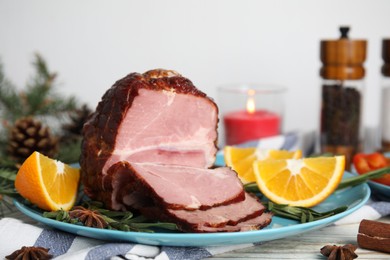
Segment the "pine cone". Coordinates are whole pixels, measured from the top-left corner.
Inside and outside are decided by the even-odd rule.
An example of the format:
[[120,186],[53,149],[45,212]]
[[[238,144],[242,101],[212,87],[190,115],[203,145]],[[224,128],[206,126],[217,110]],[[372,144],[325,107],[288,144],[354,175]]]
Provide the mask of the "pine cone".
[[22,162],[35,151],[37,151],[49,157],[54,157],[57,151],[58,146],[58,142],[56,138],[52,136],[48,127],[42,126],[41,122],[35,120],[31,117],[25,117],[27,118],[22,118],[16,121],[12,129],[8,145],[8,151],[11,157],[15,160],[20,163]]
[[82,136],[82,131],[84,124],[85,123],[92,112],[90,108],[86,105],[83,105],[82,107],[76,110],[72,113],[70,115],[70,122],[66,124],[63,125],[64,134],[62,138],[64,140],[72,142],[75,139],[81,138]]

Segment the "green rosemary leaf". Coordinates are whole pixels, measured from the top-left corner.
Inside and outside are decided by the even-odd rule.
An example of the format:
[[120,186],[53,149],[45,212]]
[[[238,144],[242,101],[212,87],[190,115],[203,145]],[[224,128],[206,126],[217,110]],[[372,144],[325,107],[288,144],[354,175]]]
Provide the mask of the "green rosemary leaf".
[[76,221],[70,217],[68,212],[63,210],[57,210],[59,211],[43,212],[43,217],[49,218],[52,219],[63,222],[69,223],[73,223]]
[[110,229],[118,230],[123,231],[130,231],[130,229],[128,225],[118,222],[115,221],[110,223],[109,224]]
[[311,212],[312,211],[308,211],[309,219],[308,217],[308,222],[311,222],[315,220],[315,218]]
[[111,224],[115,225],[115,223],[119,223],[120,222],[103,214],[102,215],[103,219],[109,224],[111,225]]
[[11,197],[18,197],[19,195],[19,194],[14,188],[14,187],[6,185],[2,186],[0,186],[0,195],[3,195]]
[[348,209],[348,206],[343,206],[339,207],[335,209],[325,212],[324,212],[318,215],[322,215],[337,214],[343,212]]
[[14,170],[12,170],[5,168],[0,168],[0,178],[1,178],[7,181],[14,182],[16,177],[16,173],[18,173]]
[[178,229],[176,224],[170,223],[160,222],[157,222],[153,223],[132,223],[128,226],[138,229],[142,229],[154,227],[155,228],[161,228],[169,230],[176,230]]
[[148,222],[149,220],[145,217],[143,215],[139,215],[139,216],[134,217],[130,219],[126,219],[120,220],[123,222],[128,224],[133,223],[139,223]]
[[251,182],[244,185],[245,192],[246,191],[252,193],[260,193],[260,191],[256,182]]
[[351,187],[364,183],[369,180],[372,179],[381,177],[386,174],[389,174],[390,172],[390,167],[385,167],[387,168],[383,168],[376,170],[360,175],[344,179],[345,180],[342,180],[337,189],[342,189],[347,187]]
[[[121,220],[121,221],[125,221],[128,220],[133,219],[133,215],[134,216],[132,212],[128,211],[126,211],[124,215]],[[112,212],[110,212],[111,216],[115,216],[114,212],[110,211]]]
[[290,206],[282,204],[277,204],[272,202],[263,202],[267,209],[272,212],[277,216],[299,221],[302,223],[310,222],[325,218],[345,211],[349,207],[345,206],[339,207],[326,212],[319,212],[314,210],[310,208],[302,207]]
[[300,221],[301,219],[302,218],[298,215],[296,215],[290,214],[284,211],[274,209],[272,212],[277,216],[290,219]]
[[58,213],[57,211],[53,211],[51,212],[43,212],[43,217],[54,219],[55,219]]
[[[0,168],[0,195],[11,197],[16,197],[19,195],[15,188],[14,187],[14,182],[16,174],[16,171],[4,168]],[[3,200],[0,199],[0,204],[1,204]]]
[[99,208],[96,209],[96,210],[103,215],[104,215],[111,218],[115,218],[130,219],[133,217],[133,213],[129,211],[122,212],[120,211],[113,211],[105,209]]
[[301,214],[301,220],[300,218],[301,223],[306,223],[307,217],[305,213],[303,211]]
[[82,203],[82,207],[83,206],[92,210],[95,210],[104,209],[104,204],[102,202],[87,200],[89,201],[85,201]]

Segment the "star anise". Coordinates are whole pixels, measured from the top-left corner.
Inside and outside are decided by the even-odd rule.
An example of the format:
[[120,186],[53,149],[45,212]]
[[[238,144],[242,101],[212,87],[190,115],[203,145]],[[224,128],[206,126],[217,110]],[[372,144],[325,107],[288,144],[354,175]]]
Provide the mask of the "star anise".
[[357,258],[359,256],[354,252],[357,248],[357,246],[351,244],[347,244],[343,246],[329,245],[324,246],[320,251],[322,255],[326,256],[330,260],[349,260]]
[[24,246],[20,249],[15,251],[11,254],[5,257],[6,259],[15,260],[13,259],[33,260],[45,260],[52,259],[52,255],[47,252],[50,250],[43,247],[33,247],[35,246],[28,247]]
[[91,227],[102,228],[102,229],[107,227],[108,225],[104,218],[97,210],[93,210],[85,208],[81,206],[76,206],[70,211],[69,212],[70,217],[72,218],[76,218],[86,226]]

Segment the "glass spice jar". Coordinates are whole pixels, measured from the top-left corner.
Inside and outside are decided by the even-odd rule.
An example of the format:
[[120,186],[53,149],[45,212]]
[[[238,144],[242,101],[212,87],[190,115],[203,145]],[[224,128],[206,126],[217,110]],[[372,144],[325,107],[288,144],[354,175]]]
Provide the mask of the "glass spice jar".
[[382,99],[381,120],[381,126],[382,148],[382,152],[390,152],[390,39],[382,39],[382,58],[384,62],[381,69],[382,77]]
[[346,158],[346,169],[350,169],[351,160],[354,154],[360,150],[360,146],[362,133],[362,114],[365,70],[363,66],[366,56],[366,46],[367,44],[365,40],[350,40],[348,37],[349,27],[340,27],[341,37],[336,40],[325,40],[321,41],[320,47],[322,67],[321,66],[320,74],[323,80],[322,89],[320,124],[320,147],[321,153],[343,154]]

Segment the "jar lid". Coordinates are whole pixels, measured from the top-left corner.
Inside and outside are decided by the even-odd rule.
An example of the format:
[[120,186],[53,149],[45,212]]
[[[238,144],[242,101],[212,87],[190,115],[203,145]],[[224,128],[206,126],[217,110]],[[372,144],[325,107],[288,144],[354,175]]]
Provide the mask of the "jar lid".
[[323,65],[320,71],[321,77],[325,79],[350,80],[359,79],[363,78],[365,74],[365,70],[363,64],[366,58],[366,52],[367,40],[352,40],[348,38],[349,27],[340,27],[340,31],[341,35],[339,39],[335,40],[322,40],[320,44],[320,58]]
[[382,42],[382,58],[384,62],[383,66],[382,67],[382,75],[388,77],[390,77],[390,39],[383,39]]

